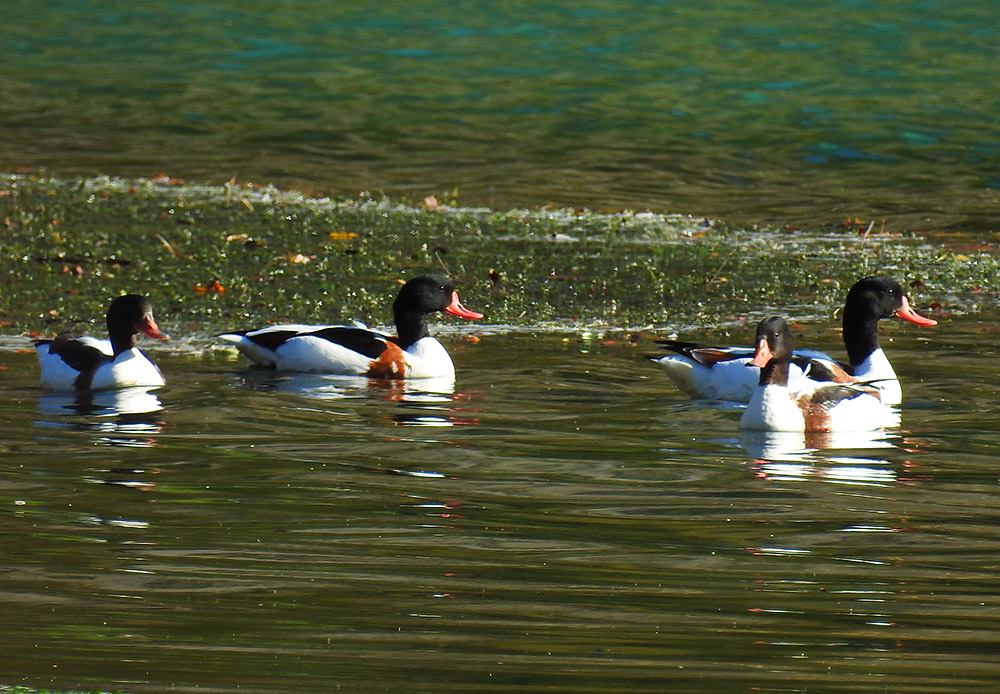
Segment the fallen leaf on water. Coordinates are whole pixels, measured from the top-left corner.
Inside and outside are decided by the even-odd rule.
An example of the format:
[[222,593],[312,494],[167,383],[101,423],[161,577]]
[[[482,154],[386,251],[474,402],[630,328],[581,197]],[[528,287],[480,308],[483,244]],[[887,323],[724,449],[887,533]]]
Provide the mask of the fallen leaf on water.
[[154,176],[151,180],[152,182],[163,185],[180,185],[184,183],[183,179],[172,178],[163,172]]
[[217,279],[214,279],[206,285],[196,285],[192,288],[196,293],[200,294],[215,293],[220,294],[225,293],[225,289]]

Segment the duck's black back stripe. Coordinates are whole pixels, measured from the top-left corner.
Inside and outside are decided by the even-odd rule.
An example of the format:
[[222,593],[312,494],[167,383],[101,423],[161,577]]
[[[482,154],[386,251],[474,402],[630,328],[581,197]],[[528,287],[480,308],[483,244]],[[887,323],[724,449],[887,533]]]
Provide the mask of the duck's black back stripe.
[[366,329],[347,327],[330,327],[318,330],[310,334],[340,345],[364,355],[371,359],[377,359],[386,348],[385,339]]
[[275,350],[292,338],[310,336],[320,338],[339,345],[357,352],[371,359],[377,359],[385,349],[386,339],[368,330],[357,328],[341,326],[334,326],[319,329],[311,332],[303,332],[292,330],[272,330],[254,334],[248,334],[253,331],[240,331],[229,334],[242,335],[254,343],[265,349]]
[[78,390],[89,390],[95,373],[103,364],[110,362],[114,359],[94,346],[83,343],[68,334],[61,334],[49,343],[49,353],[58,356],[64,363],[80,373],[74,381],[74,387]]

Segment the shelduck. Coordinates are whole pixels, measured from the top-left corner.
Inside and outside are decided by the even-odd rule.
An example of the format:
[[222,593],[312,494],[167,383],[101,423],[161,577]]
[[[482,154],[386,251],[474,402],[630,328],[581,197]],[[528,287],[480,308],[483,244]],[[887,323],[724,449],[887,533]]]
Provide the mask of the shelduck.
[[454,365],[448,351],[428,332],[427,315],[439,311],[471,320],[481,319],[483,314],[464,308],[453,286],[428,276],[421,276],[410,280],[402,286],[392,307],[398,335],[394,336],[362,327],[338,325],[277,325],[259,329],[219,334],[220,339],[233,343],[240,352],[255,364],[282,371],[366,376],[372,378],[397,379],[424,378],[455,378]]
[[137,346],[136,335],[141,333],[153,339],[164,340],[170,339],[160,331],[153,317],[151,305],[147,298],[132,293],[114,298],[109,307],[106,316],[109,339],[103,340],[88,336],[75,336],[65,332],[50,340],[39,340],[35,342],[41,369],[40,383],[43,389],[55,391],[80,391],[103,390],[136,386],[155,387],[164,385],[165,381],[159,369]]
[[[843,313],[843,337],[849,360],[847,365],[840,364],[827,354],[812,350],[800,350],[793,353],[788,376],[792,383],[803,377],[819,382],[869,382],[881,392],[884,404],[899,404],[902,400],[902,390],[897,377],[879,342],[878,321],[893,316],[921,326],[935,325],[936,321],[917,314],[910,306],[907,296],[899,284],[890,278],[874,276],[858,280],[847,293]],[[760,370],[751,364],[753,350],[745,347],[720,347],[662,339],[659,344],[671,354],[648,357],[664,370],[682,391],[694,397],[748,402],[756,387]]]
[[822,384],[805,378],[794,387],[789,385],[789,367],[792,355],[792,335],[785,320],[779,316],[761,320],[756,333],[757,345],[752,364],[760,368],[759,382],[740,420],[740,425],[743,429],[794,432],[829,432],[870,431],[881,429],[894,419],[894,415],[883,402],[879,391],[873,387],[857,383],[847,384],[834,383]]

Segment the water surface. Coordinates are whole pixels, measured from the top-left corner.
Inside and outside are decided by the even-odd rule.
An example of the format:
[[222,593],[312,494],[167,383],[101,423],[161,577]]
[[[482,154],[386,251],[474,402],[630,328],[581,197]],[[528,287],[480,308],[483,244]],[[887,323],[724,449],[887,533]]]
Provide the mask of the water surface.
[[43,167],[60,176],[149,176],[161,172],[220,183],[233,178],[352,194],[365,189],[411,200],[459,190],[462,203],[499,208],[546,205],[647,209],[795,225],[835,223],[849,217],[884,218],[904,229],[996,230],[999,138],[996,45],[1000,28],[995,2],[845,1],[805,5],[787,0],[734,0],[696,5],[628,0],[462,4],[428,0],[408,3],[212,2],[54,0],[44,3],[14,0],[5,7],[5,35],[0,44],[5,77],[0,87],[0,167]]
[[[9,347],[0,353],[3,540],[1,671],[6,682],[61,688],[154,691],[638,692],[799,691],[992,692],[1000,671],[994,656],[1000,600],[997,471],[998,394],[996,316],[955,318],[932,330],[889,324],[883,339],[904,384],[903,428],[863,441],[763,441],[739,435],[737,410],[684,399],[644,357],[654,345],[633,343],[621,334],[484,332],[446,337],[460,372],[454,392],[430,393],[320,377],[278,378],[217,352],[152,352],[168,375],[168,387],[132,401],[69,402],[37,392],[34,356]],[[807,322],[798,340],[840,354],[836,331]]]

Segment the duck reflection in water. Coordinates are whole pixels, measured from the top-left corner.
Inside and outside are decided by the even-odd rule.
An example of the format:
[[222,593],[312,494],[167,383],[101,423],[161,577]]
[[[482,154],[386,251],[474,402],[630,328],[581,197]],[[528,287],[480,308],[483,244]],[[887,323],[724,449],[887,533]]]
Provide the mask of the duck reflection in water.
[[460,425],[478,424],[478,420],[455,416],[455,402],[466,398],[468,394],[456,393],[454,378],[450,377],[397,380],[325,374],[295,373],[277,373],[272,370],[251,370],[238,374],[243,388],[256,391],[290,393],[317,400],[332,401],[374,397],[399,404],[401,412],[392,416],[393,423],[406,426],[445,427]]
[[165,409],[153,388],[141,387],[132,387],[104,391],[58,392],[43,393],[39,397],[38,413],[47,418],[36,420],[35,427],[93,432],[99,434],[96,442],[119,446],[149,447],[156,444],[156,439],[147,437],[155,436],[162,431],[164,424],[159,415]]
[[883,485],[896,483],[897,477],[893,462],[883,457],[893,451],[902,451],[895,441],[902,439],[900,435],[882,431],[860,432],[782,432],[745,430],[741,434],[739,444],[753,459],[751,467],[757,476],[772,480],[790,480],[821,479],[835,483]]

